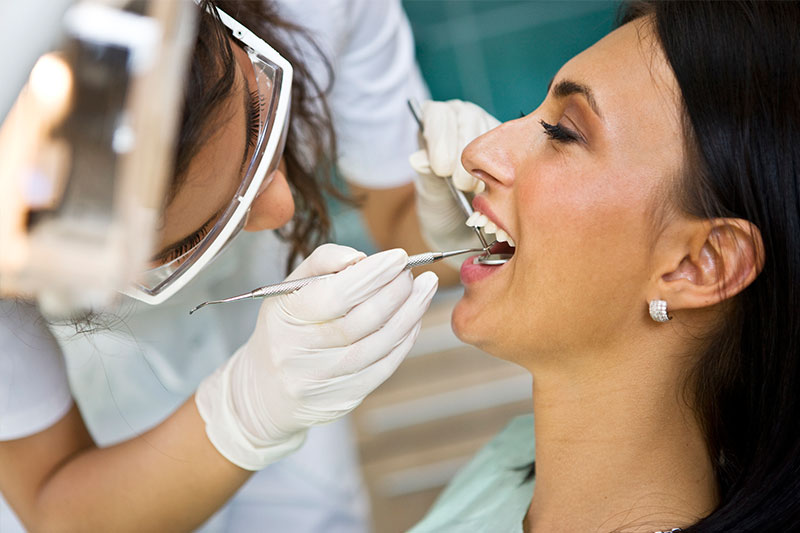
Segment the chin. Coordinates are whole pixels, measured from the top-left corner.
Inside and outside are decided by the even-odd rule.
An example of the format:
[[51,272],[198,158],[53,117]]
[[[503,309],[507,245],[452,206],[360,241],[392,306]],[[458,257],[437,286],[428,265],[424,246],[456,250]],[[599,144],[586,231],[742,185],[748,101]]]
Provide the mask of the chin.
[[491,339],[487,338],[492,328],[485,319],[481,320],[481,314],[469,300],[466,294],[454,307],[451,318],[451,327],[457,338],[463,342],[477,347],[483,350],[486,350],[487,343],[491,344]]
[[527,350],[522,348],[525,344],[524,328],[514,327],[507,319],[503,319],[492,304],[483,305],[485,302],[476,298],[474,293],[468,287],[463,297],[456,303],[451,316],[451,328],[458,339],[465,343],[473,346],[494,357],[519,363],[522,359]]

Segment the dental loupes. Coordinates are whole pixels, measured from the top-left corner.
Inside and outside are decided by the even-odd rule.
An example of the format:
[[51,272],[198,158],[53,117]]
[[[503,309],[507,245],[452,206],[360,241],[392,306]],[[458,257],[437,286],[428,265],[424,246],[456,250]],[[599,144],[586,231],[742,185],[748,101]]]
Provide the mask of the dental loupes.
[[[247,299],[266,298],[291,293],[313,282],[333,276],[336,273],[331,273],[286,281],[261,287],[247,293],[219,300],[203,302],[189,311],[190,315],[201,308],[213,304],[232,302]],[[410,256],[406,265],[405,270],[434,263],[446,258],[472,252],[484,252],[484,249],[475,248],[441,252],[427,252]]]

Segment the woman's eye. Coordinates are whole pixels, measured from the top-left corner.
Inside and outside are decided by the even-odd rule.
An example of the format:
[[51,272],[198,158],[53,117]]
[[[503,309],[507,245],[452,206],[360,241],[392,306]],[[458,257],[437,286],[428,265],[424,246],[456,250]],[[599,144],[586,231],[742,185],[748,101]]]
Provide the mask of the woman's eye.
[[551,139],[556,141],[568,143],[571,142],[582,141],[581,136],[576,132],[564,127],[559,124],[552,125],[540,119],[540,123],[544,129],[544,133]]

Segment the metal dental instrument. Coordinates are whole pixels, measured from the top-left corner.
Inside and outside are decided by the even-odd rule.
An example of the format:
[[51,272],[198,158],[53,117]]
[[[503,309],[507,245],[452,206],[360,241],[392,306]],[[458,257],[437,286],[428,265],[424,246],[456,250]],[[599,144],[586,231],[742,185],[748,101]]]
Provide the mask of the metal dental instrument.
[[[455,199],[467,218],[472,215],[473,210],[463,191],[456,188],[452,181],[452,176],[443,178]],[[420,134],[420,142],[427,151],[426,143],[423,134],[423,124],[421,118],[421,109],[416,99],[408,99],[408,106],[418,125]],[[482,233],[478,227],[473,227],[483,247],[484,253],[488,255],[489,247]]]
[[511,258],[514,254],[498,253],[492,253],[494,254],[485,255],[477,257],[473,259],[473,264],[479,264],[491,266],[498,266],[507,263]]
[[[313,282],[333,276],[336,273],[331,273],[286,281],[261,287],[247,293],[223,299],[204,302],[193,308],[189,313],[190,315],[199,309],[207,305],[237,301],[247,299],[266,298],[291,293]],[[485,250],[478,248],[439,252],[427,252],[410,256],[404,270],[431,264],[446,258],[472,252],[481,252]]]
[[[481,230],[476,226],[472,226],[483,247],[483,255],[474,259],[472,263],[496,266],[504,263],[511,259],[512,254],[494,254],[490,253],[490,248],[496,241],[491,244],[487,244],[486,240]],[[443,178],[459,206],[462,210],[468,219],[473,213],[473,208],[463,192],[453,184],[452,177],[445,177]],[[423,124],[421,118],[421,109],[418,102],[412,98],[407,101],[410,110],[418,125],[420,133],[420,144],[427,150],[426,144],[423,134]]]

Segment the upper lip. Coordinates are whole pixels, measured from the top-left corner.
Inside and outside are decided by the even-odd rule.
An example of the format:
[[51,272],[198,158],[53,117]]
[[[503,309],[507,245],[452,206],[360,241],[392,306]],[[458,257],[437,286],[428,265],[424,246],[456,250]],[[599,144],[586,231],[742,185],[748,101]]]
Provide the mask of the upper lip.
[[493,211],[485,197],[478,195],[473,198],[472,205],[474,210],[478,211],[487,216],[487,218],[495,224],[498,228],[504,230],[516,243],[516,238],[498,218]]

